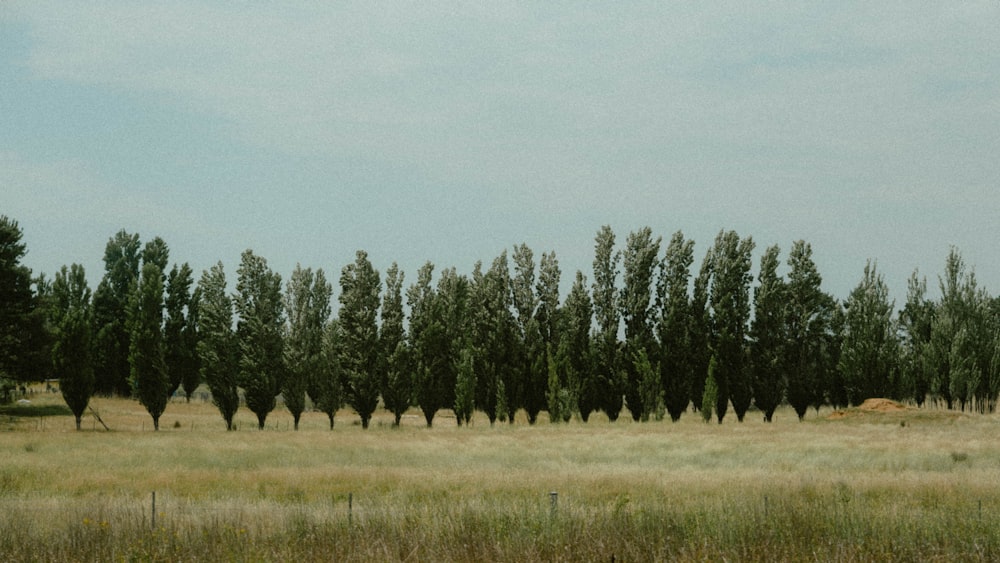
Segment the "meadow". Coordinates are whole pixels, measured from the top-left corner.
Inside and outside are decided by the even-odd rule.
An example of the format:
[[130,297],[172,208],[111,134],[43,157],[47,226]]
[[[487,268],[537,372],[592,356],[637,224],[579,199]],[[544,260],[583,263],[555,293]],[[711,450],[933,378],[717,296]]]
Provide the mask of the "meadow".
[[110,431],[88,415],[79,433],[57,394],[37,393],[29,406],[9,405],[0,410],[0,559],[7,561],[335,560],[340,561],[747,561],[994,560],[1000,557],[1000,418],[936,410],[813,412],[801,423],[791,410],[779,410],[772,425],[751,411],[744,422],[704,423],[692,413],[677,422],[636,423],[593,418],[589,423],[489,425],[483,417],[461,428],[443,411],[428,430],[415,410],[395,429],[384,412],[364,431],[351,411],[342,411],[332,432],[322,413],[305,413],[299,431],[291,431],[291,416],[279,407],[260,432],[250,411],[240,410],[235,432],[228,432],[212,404],[171,401],[156,433],[142,406],[131,400],[95,398],[93,404]]

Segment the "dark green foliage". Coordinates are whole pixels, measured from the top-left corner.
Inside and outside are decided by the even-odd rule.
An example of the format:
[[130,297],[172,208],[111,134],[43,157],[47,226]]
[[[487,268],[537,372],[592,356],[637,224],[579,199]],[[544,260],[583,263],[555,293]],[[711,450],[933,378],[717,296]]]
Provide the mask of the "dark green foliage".
[[285,321],[281,277],[270,270],[265,259],[248,250],[241,255],[234,305],[238,320],[236,331],[239,354],[239,385],[244,391],[246,405],[258,417],[258,428],[263,429],[267,416],[275,408],[276,398],[282,388],[285,370],[283,333]]
[[[551,323],[543,327],[537,317],[541,300],[535,293],[535,271],[532,251],[525,243],[514,247],[514,276],[510,281],[513,307],[517,315],[517,341],[515,345],[519,358],[505,383],[508,390],[510,419],[514,420],[512,414],[519,405],[525,409],[529,424],[534,424],[540,411],[546,407],[548,385],[546,363],[546,345],[552,333]],[[551,288],[543,288],[548,290],[546,305],[547,309],[541,316],[550,319],[554,317]],[[547,283],[551,283],[552,272],[549,270]]]
[[342,379],[342,371],[340,366],[341,346],[341,336],[339,322],[335,319],[328,322],[323,338],[322,354],[317,369],[309,374],[307,392],[316,408],[327,415],[329,421],[330,429],[334,429],[336,412],[344,405],[344,389]]
[[59,378],[62,396],[75,417],[76,429],[80,430],[81,418],[89,403],[94,387],[92,348],[92,317],[91,292],[87,285],[84,267],[74,263],[68,270],[65,266],[57,273],[52,288],[52,325],[54,329],[55,342],[52,348],[53,373]]
[[198,343],[200,339],[200,288],[195,288],[189,300],[186,321],[183,331],[185,345],[191,348],[192,354],[189,358],[191,363],[188,370],[184,368],[181,379],[181,384],[188,402],[195,391],[202,382],[200,360],[200,356],[198,352]]
[[0,376],[6,374],[16,380],[25,380],[41,376],[47,370],[42,352],[49,345],[49,336],[45,328],[45,313],[39,298],[32,291],[31,270],[20,263],[28,251],[22,240],[22,232],[17,222],[4,215],[0,215]]
[[645,227],[629,234],[623,256],[624,276],[624,286],[619,295],[619,303],[625,326],[625,359],[623,366],[626,375],[625,398],[633,420],[648,420],[651,410],[656,406],[644,404],[643,375],[639,370],[637,360],[640,356],[647,357],[651,354],[656,355],[656,344],[653,333],[652,305],[651,299],[654,286],[653,279],[658,260],[661,238],[652,238],[652,229]]
[[591,329],[593,310],[591,299],[587,289],[587,279],[581,272],[577,270],[575,279],[560,314],[562,343],[560,347],[566,357],[567,369],[567,386],[582,420],[586,422],[593,411],[599,409],[597,381],[594,374],[591,352]]
[[822,280],[813,262],[811,246],[802,240],[794,242],[788,258],[789,271],[787,283],[784,288],[784,332],[780,342],[784,349],[784,368],[787,373],[787,398],[801,420],[810,405],[818,405],[825,401],[824,392],[831,387],[823,382],[828,379],[835,364],[827,361],[832,352],[830,334],[834,303],[833,299],[821,291]]
[[[785,364],[785,309],[787,297],[784,283],[777,273],[780,249],[775,245],[767,248],[761,258],[758,285],[754,292],[754,318],[751,324],[750,335],[751,339],[750,352],[754,401],[756,406],[762,411],[766,422],[771,422],[774,412],[783,400],[788,376]],[[790,376],[794,378],[802,375],[797,373]]]
[[518,360],[520,356],[516,322],[511,311],[511,287],[506,250],[494,260],[489,272],[481,274],[481,266],[477,265],[473,280],[470,309],[470,333],[472,344],[478,355],[476,362],[477,385],[476,404],[486,415],[492,425],[498,418],[511,421],[519,400],[520,382],[516,376],[522,365]]
[[[711,421],[713,410],[718,403],[718,389],[717,382],[715,377],[717,364],[714,355],[711,356],[708,364],[707,375],[704,386],[703,396],[700,402],[702,419],[707,423]],[[720,425],[723,417],[718,417]]]
[[623,406],[625,381],[620,371],[618,333],[620,324],[619,293],[616,284],[621,253],[614,251],[615,236],[610,226],[604,225],[595,237],[595,258],[593,263],[594,279],[592,290],[592,299],[595,316],[598,326],[597,332],[591,342],[595,374],[595,388],[598,407],[606,413],[610,421],[616,421]]
[[844,338],[840,363],[849,402],[856,406],[868,398],[889,396],[893,388],[892,376],[897,360],[897,344],[892,316],[893,303],[889,300],[887,287],[882,276],[878,273],[875,265],[870,262],[865,267],[863,279],[850,294],[845,305],[846,311]]
[[190,382],[196,380],[199,372],[197,345],[196,306],[191,296],[192,272],[189,264],[185,263],[179,267],[175,265],[167,276],[166,297],[166,315],[163,328],[165,349],[165,361],[169,382],[168,396],[172,396],[184,382],[189,382],[185,388],[188,400],[197,383],[191,386]]
[[381,393],[384,405],[394,416],[394,425],[399,426],[402,415],[411,406],[413,393],[409,351],[404,330],[404,317],[402,297],[403,274],[394,262],[386,272],[386,287],[381,308],[381,325],[379,335],[382,356],[381,378]]
[[693,241],[685,240],[682,233],[678,231],[672,237],[660,266],[661,271],[656,288],[657,309],[659,313],[656,328],[659,345],[658,361],[659,365],[659,375],[664,394],[665,407],[672,421],[677,421],[690,403],[690,391],[694,365],[694,352],[691,339],[692,306],[688,298],[690,267],[693,261]]
[[712,248],[707,251],[700,268],[699,275],[694,279],[688,326],[688,334],[691,357],[690,401],[693,407],[700,410],[704,393],[704,387],[708,372],[711,348],[712,321],[708,304],[712,267]]
[[130,335],[126,325],[126,314],[131,293],[138,281],[140,261],[140,243],[138,235],[121,230],[108,240],[104,255],[105,273],[93,296],[95,324],[95,359],[96,393],[107,395],[115,393],[128,397],[132,390],[129,383],[130,369],[129,361],[130,345]]
[[906,302],[898,317],[901,334],[901,367],[908,392],[913,398],[918,406],[922,406],[931,389],[932,376],[931,339],[935,309],[934,304],[926,296],[927,287],[925,278],[920,278],[915,270],[908,281]]
[[472,349],[466,348],[461,351],[457,375],[455,394],[455,400],[453,408],[458,425],[469,424],[473,414],[475,405],[476,376],[474,370],[474,355]]
[[294,429],[298,429],[300,417],[305,407],[305,397],[311,379],[324,369],[323,345],[324,335],[331,312],[330,302],[333,287],[326,281],[322,268],[313,273],[311,268],[303,269],[297,265],[287,285],[284,300],[284,305],[288,318],[288,328],[285,340],[286,369],[282,395],[286,407],[293,416]]
[[752,398],[745,344],[750,312],[749,286],[752,280],[751,269],[751,254],[755,245],[751,237],[742,239],[733,231],[721,231],[716,239],[713,254],[712,281],[710,299],[714,333],[714,348],[716,359],[716,384],[718,389],[716,411],[717,416],[720,421],[725,417],[730,400],[739,421],[743,420]]
[[538,300],[536,315],[543,341],[554,346],[558,345],[560,320],[559,297],[559,287],[561,275],[559,264],[554,251],[547,253],[543,253],[539,265],[539,271],[538,280],[535,287]]
[[162,331],[164,291],[162,270],[156,262],[147,262],[143,265],[137,288],[132,294],[128,311],[128,324],[130,335],[130,348],[129,361],[131,368],[131,382],[135,395],[153,419],[154,430],[159,430],[159,419],[165,409],[168,400],[169,382],[164,359],[164,344]]
[[218,408],[226,424],[227,432],[233,429],[232,420],[240,405],[240,399],[238,391],[238,373],[239,351],[233,327],[233,306],[226,289],[226,280],[223,266],[220,262],[203,272],[196,292],[199,296],[199,306],[200,336],[197,346],[200,363],[200,371],[210,390],[213,404]]
[[639,350],[632,360],[634,369],[639,379],[639,392],[643,407],[640,421],[648,422],[652,416],[658,421],[662,420],[665,412],[664,399],[664,392],[659,374],[659,367],[651,364],[645,350]]
[[378,403],[380,384],[379,372],[380,356],[377,320],[380,300],[381,284],[379,274],[372,266],[365,251],[358,250],[355,262],[344,267],[340,278],[341,292],[339,299],[341,305],[339,316],[342,344],[340,351],[340,360],[347,403],[352,406],[361,418],[363,428],[368,428],[371,417]]

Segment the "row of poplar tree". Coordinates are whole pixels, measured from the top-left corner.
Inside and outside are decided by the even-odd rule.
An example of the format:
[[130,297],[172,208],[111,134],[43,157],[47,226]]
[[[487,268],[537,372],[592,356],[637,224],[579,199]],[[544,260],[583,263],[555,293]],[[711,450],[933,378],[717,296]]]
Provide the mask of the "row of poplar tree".
[[63,267],[51,283],[41,276],[32,281],[47,332],[53,373],[78,423],[92,393],[133,395],[148,409],[156,427],[170,397],[181,389],[189,397],[204,382],[229,429],[241,403],[255,413],[261,428],[280,397],[297,424],[309,401],[334,424],[334,415],[345,403],[355,410],[366,428],[379,403],[399,420],[409,407],[419,407],[429,427],[439,410],[452,409],[461,425],[478,409],[492,422],[510,420],[522,408],[532,424],[544,410],[553,422],[602,411],[613,422],[625,409],[636,420],[679,418],[690,407],[721,422],[731,407],[741,422],[750,408],[758,408],[768,422],[779,405],[789,403],[801,419],[810,407],[852,405],[874,396],[993,412],[1000,389],[1000,300],[981,289],[955,248],[947,257],[938,300],[928,298],[926,280],[912,274],[905,303],[898,311],[875,264],[867,264],[860,282],[843,303],[824,293],[808,242],[793,242],[782,277],[780,249],[775,244],[762,251],[755,283],[752,268],[753,239],[721,231],[694,273],[694,243],[677,231],[666,244],[647,227],[631,233],[619,250],[613,230],[605,225],[596,233],[592,283],[578,270],[565,301],[560,302],[560,268],[554,252],[543,253],[536,267],[533,251],[523,243],[499,254],[487,269],[478,262],[469,276],[449,267],[436,274],[428,261],[404,292],[404,273],[393,263],[382,279],[363,250],[340,273],[337,315],[333,317],[333,287],[322,270],[296,267],[287,283],[250,249],[242,255],[231,294],[222,262],[203,272],[196,284],[188,264],[168,266],[169,247],[158,237],[142,245],[138,235],[120,231],[106,243],[104,277],[91,296],[82,266]]

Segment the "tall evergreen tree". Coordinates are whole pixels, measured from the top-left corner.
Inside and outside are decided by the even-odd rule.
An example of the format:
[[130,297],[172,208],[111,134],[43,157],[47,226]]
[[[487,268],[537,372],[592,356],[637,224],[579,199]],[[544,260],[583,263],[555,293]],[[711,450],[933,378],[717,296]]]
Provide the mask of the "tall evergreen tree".
[[434,265],[428,261],[418,270],[417,281],[407,289],[407,303],[410,310],[409,335],[409,347],[412,351],[412,360],[414,399],[423,412],[427,426],[431,427],[435,415],[442,406],[442,398],[445,393],[442,383],[437,358],[438,350],[443,343],[443,328],[441,320],[436,315],[436,294],[432,282]]
[[368,428],[372,414],[378,405],[380,382],[378,371],[380,359],[377,320],[380,301],[381,285],[379,273],[372,266],[365,251],[358,250],[355,262],[344,267],[340,279],[341,286],[339,319],[343,345],[340,356],[344,379],[347,403],[352,406],[361,418],[362,428]]
[[915,270],[908,281],[907,298],[905,305],[898,315],[902,335],[901,368],[905,373],[904,379],[917,405],[922,406],[931,390],[932,373],[931,350],[931,336],[935,311],[934,303],[926,297],[927,288],[926,279],[920,277]]
[[787,389],[788,401],[801,421],[809,407],[824,402],[823,392],[830,385],[824,385],[824,374],[831,372],[828,366],[836,365],[836,359],[827,357],[831,351],[830,335],[834,303],[833,299],[819,288],[823,281],[812,258],[812,246],[803,240],[794,241],[788,256],[788,281],[785,287],[784,342],[784,364],[787,375]]
[[592,363],[591,348],[591,329],[593,314],[593,306],[587,287],[587,280],[583,273],[578,270],[573,284],[560,313],[562,324],[561,334],[568,366],[568,384],[572,398],[584,422],[588,421],[591,413],[599,408],[599,390]]
[[505,250],[493,262],[490,269],[485,274],[481,274],[481,266],[477,264],[471,295],[470,333],[472,344],[479,354],[476,364],[477,386],[476,403],[484,412],[492,425],[497,419],[513,421],[513,416],[517,406],[518,381],[514,376],[517,369],[517,327],[511,308],[511,283]]
[[637,362],[643,361],[649,364],[649,355],[655,355],[655,340],[653,335],[652,310],[652,297],[654,285],[654,272],[657,265],[661,238],[654,239],[650,227],[645,227],[629,234],[623,256],[624,276],[624,286],[619,296],[622,317],[625,323],[625,359],[623,365],[626,376],[625,398],[634,421],[648,420],[652,405],[646,405],[643,400],[642,385],[647,365],[640,366]]
[[255,255],[250,249],[241,254],[241,263],[237,273],[237,283],[234,305],[238,318],[236,332],[239,354],[239,385],[244,391],[246,405],[257,416],[259,429],[263,429],[268,415],[275,407],[276,397],[282,388],[285,373],[283,336],[285,317],[282,295],[282,281],[280,275],[270,270],[265,258]]
[[453,408],[458,426],[470,424],[475,406],[476,377],[474,370],[474,354],[470,348],[464,348],[461,352],[457,374],[455,400]]
[[190,348],[191,354],[185,358],[191,363],[182,373],[181,384],[185,394],[186,401],[190,402],[191,397],[202,381],[201,373],[200,356],[198,352],[198,343],[200,339],[200,289],[196,287],[192,292],[188,304],[188,308],[182,335],[185,345]]
[[848,399],[852,405],[857,405],[868,398],[889,396],[892,391],[892,374],[896,361],[896,337],[892,319],[893,303],[889,300],[888,289],[876,265],[869,261],[866,265],[862,281],[850,294],[846,303],[845,329],[840,364]]
[[233,305],[226,288],[227,283],[222,262],[218,263],[202,273],[196,292],[199,297],[200,338],[197,344],[201,373],[210,390],[213,404],[217,407],[225,422],[227,431],[233,430],[233,419],[240,405],[240,399],[238,390],[239,358],[238,344],[233,329]]
[[321,358],[316,370],[310,373],[308,383],[307,392],[317,409],[327,415],[329,422],[330,429],[334,430],[336,413],[344,404],[344,389],[342,371],[340,362],[342,346],[342,340],[339,321],[334,319],[326,324],[323,336],[323,344]]
[[515,347],[519,360],[511,369],[507,389],[511,391],[509,404],[511,413],[521,406],[525,409],[529,424],[534,424],[540,411],[546,407],[546,396],[548,384],[545,363],[545,353],[546,345],[541,327],[536,317],[539,300],[535,293],[535,267],[532,251],[525,243],[514,247],[513,257],[514,263],[514,275],[510,282],[513,307],[517,315],[517,336]]
[[19,380],[37,377],[42,359],[35,351],[45,345],[44,311],[39,308],[39,303],[32,291],[31,270],[20,263],[27,253],[27,247],[22,241],[23,233],[17,222],[5,215],[0,215],[0,377],[6,375]]
[[94,378],[92,352],[92,317],[91,292],[87,284],[84,268],[74,263],[68,270],[65,266],[56,274],[52,289],[54,303],[52,324],[55,330],[55,342],[52,349],[54,373],[59,379],[62,396],[75,417],[76,429],[81,430],[81,417],[88,405],[94,388]]
[[285,404],[293,417],[294,429],[298,429],[301,415],[305,408],[305,399],[311,378],[324,369],[323,362],[323,342],[325,329],[331,313],[330,300],[333,292],[322,269],[313,272],[311,268],[303,269],[297,264],[286,286],[284,307],[287,312],[288,322],[285,344],[286,375],[282,391]]
[[670,240],[663,260],[660,264],[660,275],[657,282],[657,308],[659,315],[656,325],[657,336],[660,343],[658,357],[660,371],[659,375],[664,394],[665,407],[673,421],[677,421],[690,403],[690,393],[693,365],[692,344],[690,336],[691,306],[688,296],[688,290],[694,243],[690,240],[685,240],[681,231],[677,231]]
[[703,403],[705,383],[712,353],[711,349],[712,321],[709,305],[710,287],[713,264],[713,248],[708,249],[700,267],[699,274],[695,278],[693,284],[688,327],[688,336],[690,344],[691,363],[690,380],[690,393],[692,406],[699,410]]
[[169,382],[164,359],[164,344],[162,331],[164,292],[162,271],[156,261],[144,262],[136,290],[132,293],[128,310],[128,323],[130,335],[130,349],[129,360],[131,368],[131,382],[135,395],[153,419],[154,430],[159,430],[159,419],[165,409],[168,400]]
[[754,241],[749,237],[741,239],[735,231],[721,231],[716,239],[713,254],[713,272],[710,298],[714,332],[714,347],[717,363],[715,376],[718,389],[716,415],[720,421],[725,417],[730,400],[739,421],[743,420],[752,398],[748,366],[746,360],[746,335],[750,312],[749,286],[752,280],[751,269],[751,254],[754,248]]
[[124,396],[131,395],[129,358],[130,344],[130,335],[126,325],[127,310],[131,293],[138,280],[141,255],[141,245],[138,235],[121,230],[107,241],[104,257],[105,273],[93,296],[95,324],[95,358],[96,393],[108,395],[114,393]]
[[758,284],[754,291],[754,318],[751,324],[750,335],[751,339],[750,352],[754,402],[763,413],[765,422],[771,422],[774,412],[784,399],[787,373],[785,366],[785,307],[787,299],[784,282],[777,273],[780,249],[776,244],[767,248],[761,257]]
[[559,289],[561,274],[559,263],[554,252],[543,253],[539,265],[539,274],[535,288],[538,301],[536,314],[543,340],[547,345],[558,346],[559,308]]
[[620,370],[618,333],[620,324],[619,293],[616,283],[619,271],[618,267],[621,257],[620,252],[614,252],[615,236],[610,226],[604,225],[595,237],[595,258],[593,263],[594,279],[592,290],[592,301],[598,329],[592,340],[595,374],[597,378],[597,394],[599,406],[606,414],[611,422],[617,420],[623,405],[625,382]]
[[413,392],[412,377],[410,371],[409,353],[404,328],[404,318],[402,294],[404,275],[394,262],[386,272],[385,291],[382,303],[379,339],[383,358],[381,390],[384,405],[394,416],[394,426],[399,426],[402,416],[411,405]]
[[191,318],[195,308],[191,300],[192,271],[189,265],[186,263],[179,267],[174,265],[167,277],[165,305],[166,313],[163,330],[165,353],[165,364],[169,381],[168,396],[172,396],[180,387],[185,380],[191,380],[191,372],[198,373],[196,342],[196,327]]

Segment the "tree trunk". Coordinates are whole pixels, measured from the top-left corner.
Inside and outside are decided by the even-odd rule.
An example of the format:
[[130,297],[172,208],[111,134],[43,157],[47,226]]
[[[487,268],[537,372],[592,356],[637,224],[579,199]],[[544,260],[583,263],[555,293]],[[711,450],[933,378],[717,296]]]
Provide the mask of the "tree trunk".
[[159,429],[159,417],[154,417],[153,420],[154,427],[154,431],[158,431]]
[[361,419],[363,429],[368,429],[370,420],[370,416],[363,416]]
[[295,414],[294,416],[293,414],[294,424],[294,430],[297,431],[299,430],[299,426],[300,414]]
[[76,426],[76,430],[79,431],[81,430],[81,416],[76,416],[75,418]]
[[263,414],[258,414],[258,428],[259,430],[263,430],[265,426],[265,423],[267,414],[265,413]]
[[330,430],[334,430],[334,414],[332,413],[328,413],[329,422]]

